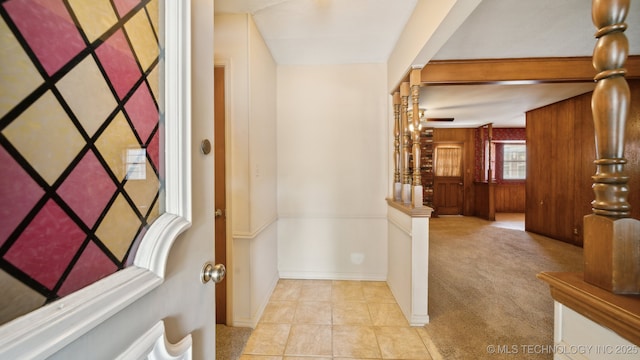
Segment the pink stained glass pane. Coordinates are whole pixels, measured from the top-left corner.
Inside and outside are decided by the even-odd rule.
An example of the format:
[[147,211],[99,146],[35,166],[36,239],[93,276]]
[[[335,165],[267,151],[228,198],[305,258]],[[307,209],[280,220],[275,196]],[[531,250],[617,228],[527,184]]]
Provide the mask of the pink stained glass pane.
[[116,186],[111,179],[93,152],[89,151],[77,165],[69,176],[63,183],[57,191],[62,198],[82,220],[91,229],[102,212],[107,206],[108,202],[116,191]]
[[72,270],[58,292],[58,296],[65,296],[71,293],[105,277],[117,271],[118,269],[117,265],[112,262],[99,247],[92,242],[90,242],[85,249]]
[[146,143],[152,131],[159,121],[159,114],[148,87],[143,83],[134,93],[125,105],[125,109],[143,143]]
[[141,73],[131,50],[122,30],[118,30],[108,39],[96,49],[96,53],[105,71],[119,98],[123,99],[133,86],[141,77]]
[[0,167],[2,170],[2,176],[0,176],[0,246],[4,243],[17,226],[31,210],[38,201],[44,194],[44,190],[31,178],[3,147],[0,147]]
[[114,3],[118,11],[119,17],[123,17],[137,5],[140,4],[140,0],[114,0]]
[[56,284],[85,239],[86,235],[64,212],[54,201],[49,200],[5,255],[6,260],[46,287],[52,289]]
[[48,74],[52,75],[84,49],[85,45],[75,25],[61,0],[11,0],[2,4]]

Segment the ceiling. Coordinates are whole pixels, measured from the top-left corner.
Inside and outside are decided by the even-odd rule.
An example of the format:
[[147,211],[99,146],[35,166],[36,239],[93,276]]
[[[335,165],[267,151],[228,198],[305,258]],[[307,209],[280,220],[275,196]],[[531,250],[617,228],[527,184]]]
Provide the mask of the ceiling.
[[386,62],[418,0],[215,0],[214,4],[216,13],[250,13],[273,56],[276,63],[284,65],[291,64],[336,64],[359,63],[382,63]]
[[[277,63],[282,65],[293,64],[317,65],[324,64],[379,63],[387,61],[418,1],[445,1],[441,0],[215,0],[215,13],[250,13]],[[595,28],[591,21],[591,2],[584,0],[482,0],[468,17],[435,53],[433,60],[574,56],[591,56],[595,42]],[[513,85],[460,85],[423,87],[420,92],[421,108],[427,108],[426,117],[454,117],[455,121],[448,123],[428,123],[435,127],[474,127],[493,122],[495,127],[523,127],[525,123],[525,112],[543,106],[591,91],[594,83],[580,83]],[[640,54],[640,27],[632,27],[640,22],[640,12],[632,7],[640,5],[640,0],[632,0],[631,10],[625,22],[632,25],[625,33],[629,40],[630,54]],[[447,0],[471,2],[475,0]]]

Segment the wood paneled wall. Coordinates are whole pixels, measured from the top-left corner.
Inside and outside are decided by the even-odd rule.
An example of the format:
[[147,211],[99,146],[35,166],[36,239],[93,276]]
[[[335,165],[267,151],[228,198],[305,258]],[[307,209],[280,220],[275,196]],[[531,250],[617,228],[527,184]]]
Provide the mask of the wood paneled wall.
[[[473,179],[475,168],[475,129],[471,128],[454,128],[448,129],[442,128],[434,129],[434,144],[453,143],[462,143],[464,147],[463,172],[464,172],[464,196],[463,215],[473,215],[487,219],[493,220],[496,212],[525,212],[525,187],[524,183],[504,184],[492,184],[493,188],[490,190],[488,184],[478,183],[474,183]],[[491,196],[495,204],[494,210],[490,210],[487,196]]]
[[481,182],[474,182],[474,216],[482,218],[487,220],[494,221],[495,219],[495,183]]
[[[527,168],[525,229],[560,240],[582,246],[583,240],[583,217],[591,212],[590,202],[594,199],[591,176],[595,174],[595,157],[594,128],[591,110],[591,92],[564,101],[531,111],[526,114],[527,148]],[[625,170],[631,176],[629,201],[632,207],[632,217],[640,219],[640,80],[630,80],[631,96],[631,109],[626,129],[626,139],[625,156],[628,160]]]
[[516,183],[505,183],[495,184],[495,193],[494,197],[495,201],[495,212],[521,213],[525,212],[525,182],[518,182]]
[[433,135],[434,145],[445,143],[458,143],[463,144],[464,157],[463,160],[463,172],[464,194],[463,215],[474,215],[474,192],[473,179],[475,162],[474,153],[475,129],[471,128],[436,128]]

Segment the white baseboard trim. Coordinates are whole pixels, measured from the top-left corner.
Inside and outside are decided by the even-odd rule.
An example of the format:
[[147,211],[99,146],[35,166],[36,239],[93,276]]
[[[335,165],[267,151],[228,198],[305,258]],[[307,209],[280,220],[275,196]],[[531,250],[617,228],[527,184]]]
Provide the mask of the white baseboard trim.
[[421,327],[429,323],[429,316],[427,315],[412,315],[410,321],[410,326],[415,327]]
[[387,277],[386,274],[377,274],[343,273],[321,272],[287,271],[280,271],[280,278],[285,279],[315,280],[340,280],[363,281],[387,281]]
[[232,321],[232,326],[235,327],[239,327],[250,328],[255,329],[257,325],[257,321],[256,323],[253,319],[239,319],[235,320],[235,318],[233,322]]
[[232,322],[232,327],[247,327],[255,329],[267,305],[272,294],[275,289],[280,278],[279,274],[276,273],[270,284],[269,290],[264,298],[260,300],[260,305],[259,303],[258,309],[255,314],[253,314],[251,318],[236,319],[234,318]]

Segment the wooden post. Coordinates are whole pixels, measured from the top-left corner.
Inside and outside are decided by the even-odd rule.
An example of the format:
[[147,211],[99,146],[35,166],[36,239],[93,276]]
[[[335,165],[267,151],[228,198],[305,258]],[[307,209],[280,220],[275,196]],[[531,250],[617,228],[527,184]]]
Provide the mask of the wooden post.
[[630,205],[628,201],[628,178],[623,172],[626,161],[624,157],[624,144],[625,126],[629,111],[630,101],[630,91],[625,78],[626,71],[624,67],[628,54],[628,41],[624,33],[628,25],[624,21],[629,10],[629,0],[592,0],[592,20],[597,29],[596,35],[597,41],[593,56],[593,65],[598,73],[595,77],[596,85],[592,98],[592,109],[595,128],[596,160],[596,174],[592,177],[595,199],[592,203],[593,214],[584,217],[584,235],[585,281],[617,294],[640,294],[640,221],[630,218]]
[[487,135],[488,149],[487,154],[488,158],[487,177],[487,181],[490,185],[493,181],[493,179],[492,172],[493,174],[492,163],[492,159],[494,155],[493,153],[492,155],[492,124],[488,124],[487,127]]
[[411,185],[410,162],[410,131],[409,129],[407,112],[408,108],[409,84],[408,82],[403,82],[400,87],[401,107],[401,116],[403,140],[402,181],[402,199],[404,203],[411,203]]
[[393,95],[394,117],[394,180],[393,197],[394,201],[401,201],[401,196],[402,186],[400,173],[402,165],[400,155],[400,130],[402,125],[400,116],[401,106],[400,92],[396,91]]
[[413,159],[413,176],[412,203],[414,207],[423,207],[423,189],[421,177],[421,159],[420,122],[419,99],[419,94],[421,79],[421,69],[413,69],[410,74],[410,81],[412,101],[412,115],[413,129],[412,133],[413,143],[412,147]]

